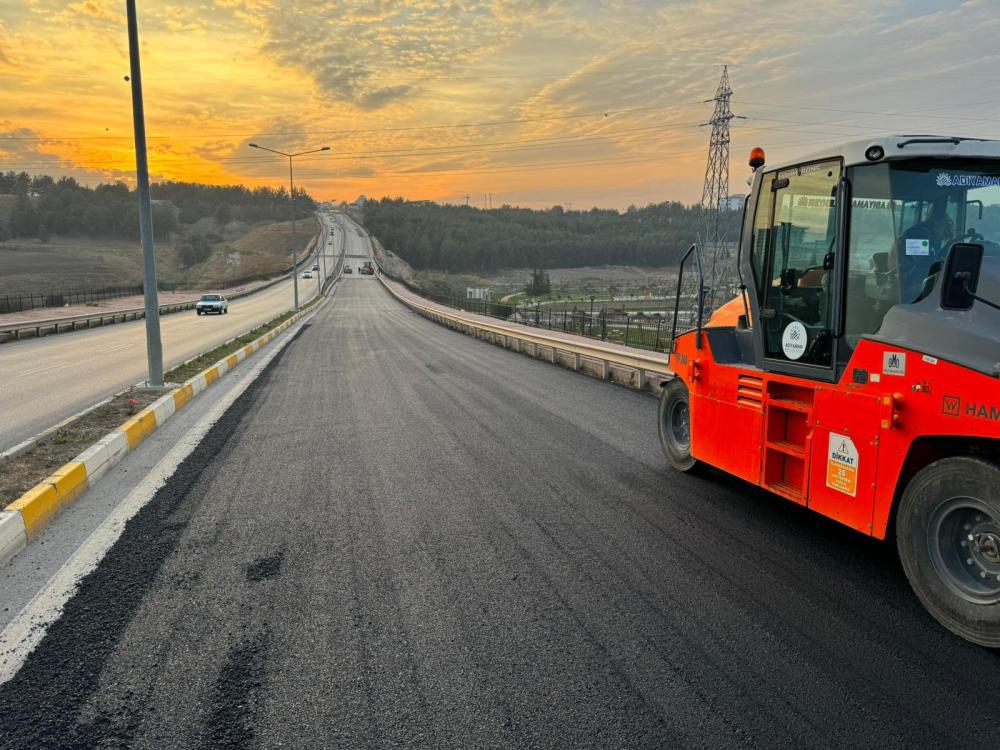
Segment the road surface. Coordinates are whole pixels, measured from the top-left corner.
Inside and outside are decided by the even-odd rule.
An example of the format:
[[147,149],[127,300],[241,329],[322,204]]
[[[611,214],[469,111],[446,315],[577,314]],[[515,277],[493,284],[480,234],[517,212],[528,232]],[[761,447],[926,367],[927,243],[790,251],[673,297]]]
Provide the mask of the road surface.
[[[71,415],[128,386],[144,380],[147,374],[145,323],[141,320],[112,326],[2,344],[0,351],[0,451],[7,449]],[[254,295],[232,301],[226,316],[199,316],[192,310],[161,317],[165,369],[175,366],[291,309],[293,298],[290,279]],[[303,303],[316,295],[317,281],[299,278],[299,290]],[[313,261],[311,257],[299,267],[311,268]],[[328,218],[323,217],[325,235]]]
[[509,748],[995,748],[1000,714],[1000,662],[995,655],[960,641],[937,626],[912,595],[890,548],[721,474],[702,479],[667,471],[657,445],[654,401],[645,395],[551,366],[436,326],[392,301],[374,277],[345,277],[334,299],[243,394],[139,514],[67,605],[18,674],[0,689],[0,748]]

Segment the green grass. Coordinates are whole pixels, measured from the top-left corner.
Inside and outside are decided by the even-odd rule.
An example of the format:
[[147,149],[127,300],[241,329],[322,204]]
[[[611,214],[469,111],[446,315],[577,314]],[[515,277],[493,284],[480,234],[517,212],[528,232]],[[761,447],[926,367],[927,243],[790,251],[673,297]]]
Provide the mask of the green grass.
[[[166,382],[177,383],[183,383],[222,359],[234,353],[279,325],[294,315],[295,311],[289,311],[225,344],[219,346],[207,352],[188,362],[178,366],[166,372],[164,378]],[[302,308],[307,309],[309,304]]]

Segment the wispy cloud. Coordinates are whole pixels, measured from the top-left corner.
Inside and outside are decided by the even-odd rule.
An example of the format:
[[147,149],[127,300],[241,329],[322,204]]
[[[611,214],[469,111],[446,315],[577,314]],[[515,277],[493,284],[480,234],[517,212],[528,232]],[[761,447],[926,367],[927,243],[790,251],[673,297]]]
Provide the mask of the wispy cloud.
[[[774,158],[790,157],[830,142],[883,130],[951,130],[976,135],[997,135],[993,66],[1000,21],[996,0],[943,3],[852,0],[803,7],[798,0],[422,0],[337,0],[309,5],[291,0],[169,0],[139,4],[151,165],[159,176],[220,182],[281,183],[286,173],[280,159],[270,160],[246,146],[254,139],[283,150],[332,145],[330,154],[304,160],[296,175],[317,194],[399,194],[424,198],[495,192],[511,202],[635,203],[699,197],[707,139],[703,127],[722,64],[730,64],[735,111],[749,119],[734,121],[733,157],[760,141]],[[35,133],[16,147],[0,142],[0,169],[77,170],[89,180],[128,177],[134,164],[123,8],[119,0],[0,0],[0,98],[4,103],[0,130]]]

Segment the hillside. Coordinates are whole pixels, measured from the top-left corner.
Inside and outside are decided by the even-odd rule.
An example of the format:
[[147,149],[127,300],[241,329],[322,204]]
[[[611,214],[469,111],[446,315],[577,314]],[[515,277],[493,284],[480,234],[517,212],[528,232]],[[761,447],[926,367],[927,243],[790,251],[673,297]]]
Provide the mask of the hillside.
[[[136,241],[79,237],[56,237],[44,242],[36,239],[0,241],[0,295],[15,295],[73,291],[140,284],[142,279],[142,248]],[[193,231],[203,230],[209,249],[205,259],[189,267],[183,263],[181,249],[191,234],[180,235],[156,242],[158,278],[162,289],[184,288],[199,289],[229,286],[278,274],[290,266],[291,224],[284,222],[255,225],[237,224],[225,227],[222,234],[210,231],[204,226],[196,227]],[[297,223],[297,244],[301,251],[319,228],[314,217]]]
[[[703,229],[705,214],[700,207],[671,202],[630,209],[624,212],[596,208],[586,211],[567,211],[558,206],[542,211],[505,206],[499,209],[483,210],[468,206],[441,205],[426,201],[414,202],[385,198],[364,204],[363,223],[381,241],[385,248],[403,258],[416,270],[433,270],[454,273],[491,273],[497,270],[519,268],[565,268],[608,265],[647,267],[673,266]],[[741,212],[732,210],[726,217],[725,232],[735,239]]]

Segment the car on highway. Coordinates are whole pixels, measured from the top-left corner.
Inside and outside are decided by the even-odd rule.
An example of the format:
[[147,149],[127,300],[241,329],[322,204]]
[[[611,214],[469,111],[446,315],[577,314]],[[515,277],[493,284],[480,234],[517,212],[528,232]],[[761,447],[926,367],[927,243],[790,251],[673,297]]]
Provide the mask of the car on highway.
[[223,314],[227,314],[229,305],[228,301],[224,296],[217,294],[204,294],[198,301],[195,307],[197,315],[212,313]]
[[319,264],[315,264],[312,266],[312,270],[314,271],[318,271],[319,269]]
[[352,274],[353,270],[351,266],[345,266],[344,271],[345,274]]
[[312,275],[311,271],[306,270],[302,275],[302,278],[307,279],[311,279]]

